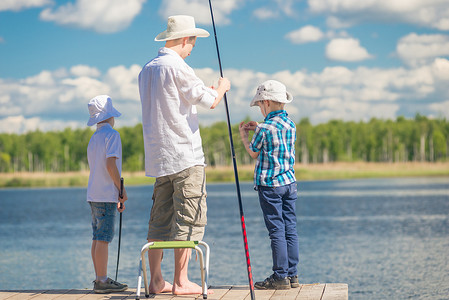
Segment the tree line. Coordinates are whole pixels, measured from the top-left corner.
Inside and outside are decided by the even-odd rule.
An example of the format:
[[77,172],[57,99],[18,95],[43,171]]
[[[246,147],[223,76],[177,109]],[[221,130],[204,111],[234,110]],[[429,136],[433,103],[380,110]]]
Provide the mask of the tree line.
[[[449,160],[449,122],[444,119],[430,119],[424,116],[418,115],[413,119],[399,117],[395,120],[382,120],[374,118],[367,122],[348,122],[335,120],[313,126],[306,117],[297,124],[296,162],[306,164],[310,163],[347,162],[357,161],[372,162],[408,162],[413,161],[440,162]],[[66,128],[62,131],[43,132],[38,130],[22,134],[0,134],[0,172],[60,172],[88,170],[86,149],[93,132],[93,128],[77,129]],[[208,166],[224,166],[232,164],[227,124],[223,122],[219,122],[200,128],[206,160]],[[144,155],[142,125],[138,124],[134,126],[118,128],[122,141],[123,171],[140,171],[144,169]],[[253,164],[252,160],[247,154],[239,137],[238,124],[232,126],[236,159],[239,164]]]

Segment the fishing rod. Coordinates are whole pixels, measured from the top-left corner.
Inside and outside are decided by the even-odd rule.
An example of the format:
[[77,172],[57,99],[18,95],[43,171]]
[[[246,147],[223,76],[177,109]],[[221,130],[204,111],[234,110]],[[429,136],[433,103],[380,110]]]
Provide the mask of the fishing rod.
[[[122,212],[120,212],[119,231],[118,249],[117,260],[116,272],[115,277],[115,281],[117,281],[119,264],[120,251],[121,239],[122,221]],[[120,199],[123,199],[124,181],[123,177],[121,177],[120,180],[120,188],[119,195]],[[123,207],[123,203],[120,202],[120,209],[124,208]]]
[[[244,215],[241,196],[237,167],[231,127],[230,122],[230,117],[226,93],[224,95],[225,110],[226,108],[227,123],[230,142],[231,154],[233,163],[235,179],[239,206],[241,223],[245,251],[247,268],[251,299],[255,300],[254,286],[253,282],[249,251]],[[223,74],[220,56],[218,42],[215,25],[213,11],[212,7],[211,0],[209,0],[210,11],[215,39],[217,53],[220,72],[220,76],[223,77]]]

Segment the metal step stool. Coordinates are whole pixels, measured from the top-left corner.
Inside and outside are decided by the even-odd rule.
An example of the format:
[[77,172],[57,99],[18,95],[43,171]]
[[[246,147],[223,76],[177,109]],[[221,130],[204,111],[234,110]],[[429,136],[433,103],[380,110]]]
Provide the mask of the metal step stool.
[[[199,257],[200,263],[201,274],[202,288],[203,299],[207,299],[207,288],[209,269],[209,258],[210,248],[205,242],[201,241],[158,241],[152,242],[146,244],[142,247],[139,268],[139,273],[137,286],[136,299],[139,300],[140,298],[142,275],[143,270],[145,293],[146,298],[149,298],[149,287],[146,268],[145,255],[149,250],[154,249],[172,249],[187,248],[191,248],[196,250]],[[203,246],[205,249],[205,255],[203,255],[203,252],[199,246]]]

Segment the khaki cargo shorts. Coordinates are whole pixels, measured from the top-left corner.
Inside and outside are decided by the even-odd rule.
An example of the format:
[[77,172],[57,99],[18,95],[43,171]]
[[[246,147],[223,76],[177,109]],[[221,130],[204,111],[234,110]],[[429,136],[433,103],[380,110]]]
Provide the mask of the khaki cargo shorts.
[[173,240],[188,240],[199,241],[203,239],[205,226],[207,222],[207,213],[205,179],[205,170],[204,166],[193,166],[178,173],[171,175],[156,178],[153,195],[153,205],[151,211],[147,240],[160,240],[164,241]]

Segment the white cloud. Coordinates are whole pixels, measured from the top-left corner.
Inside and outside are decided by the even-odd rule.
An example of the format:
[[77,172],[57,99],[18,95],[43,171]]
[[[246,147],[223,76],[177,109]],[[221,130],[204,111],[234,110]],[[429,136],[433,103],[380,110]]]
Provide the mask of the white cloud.
[[19,11],[30,8],[37,7],[41,7],[52,3],[52,1],[50,0],[2,0],[0,3],[0,11]]
[[329,16],[328,25],[335,26],[334,28],[340,28],[350,26],[357,23],[373,21],[386,22],[404,22],[437,29],[442,30],[449,30],[449,2],[445,0],[408,1],[374,0],[370,1],[350,0],[308,0],[309,7],[311,12],[317,14],[324,14]]
[[449,100],[448,100],[440,103],[433,103],[429,105],[430,110],[432,110],[438,118],[442,116],[449,120]]
[[433,61],[436,57],[443,56],[449,56],[449,35],[436,34],[424,35],[419,35],[415,33],[411,33],[398,41],[396,50],[397,54],[406,65],[413,66],[425,65]]
[[[249,115],[254,121],[263,119],[258,109],[250,108],[249,104],[259,84],[269,78],[282,81],[293,95],[294,101],[286,107],[290,116],[296,121],[308,116],[313,124],[326,122],[332,119],[367,121],[371,118],[394,118],[398,115],[406,113],[406,117],[413,117],[417,112],[431,116],[447,116],[449,96],[449,59],[438,58],[429,64],[415,68],[394,68],[386,69],[362,67],[351,69],[342,66],[328,67],[319,72],[310,72],[303,70],[294,72],[282,71],[272,74],[239,69],[224,69],[224,75],[230,79],[232,86],[228,94],[231,121],[234,125]],[[88,117],[87,104],[90,99],[99,94],[110,94],[115,106],[123,115],[117,120],[117,126],[132,126],[141,120],[141,110],[137,82],[137,77],[141,67],[136,65],[127,67],[118,65],[101,74],[94,66],[73,66],[70,70],[59,69],[52,71],[43,71],[33,76],[17,80],[0,78],[0,132],[22,132],[38,129],[45,130],[60,129],[66,127],[85,127]],[[227,120],[223,102],[214,110],[199,109],[200,122],[204,125]],[[215,84],[219,76],[218,71],[208,68],[194,70],[207,86]]]
[[86,76],[91,77],[97,77],[101,75],[100,71],[96,68],[91,67],[86,65],[77,65],[70,68],[70,73],[75,76],[78,77]]
[[[211,24],[211,18],[210,9],[208,1],[198,0],[162,0],[159,10],[159,15],[165,19],[166,19],[170,16],[179,14],[186,15],[194,16],[196,24]],[[239,8],[239,5],[242,0],[223,0],[219,1],[213,1],[213,6],[214,20],[216,24],[228,24],[231,22],[228,16],[235,10]]]
[[266,6],[260,7],[256,9],[253,13],[255,17],[262,20],[273,19],[283,16],[293,17],[297,14],[293,8],[294,0],[273,0]]
[[287,33],[286,38],[290,40],[292,43],[296,44],[300,44],[312,42],[316,42],[322,40],[325,36],[325,34],[318,28],[314,26],[308,25],[297,30]]
[[126,1],[118,0],[77,0],[74,4],[70,2],[55,9],[47,8],[40,13],[40,18],[45,21],[52,21],[58,24],[94,30],[101,33],[111,33],[123,30],[128,27],[133,20],[140,12],[143,4],[146,0],[130,0]]
[[331,60],[338,61],[353,62],[360,61],[372,58],[372,55],[368,53],[366,49],[361,46],[359,40],[352,38],[337,38],[332,40],[327,44],[326,49],[326,57]]

